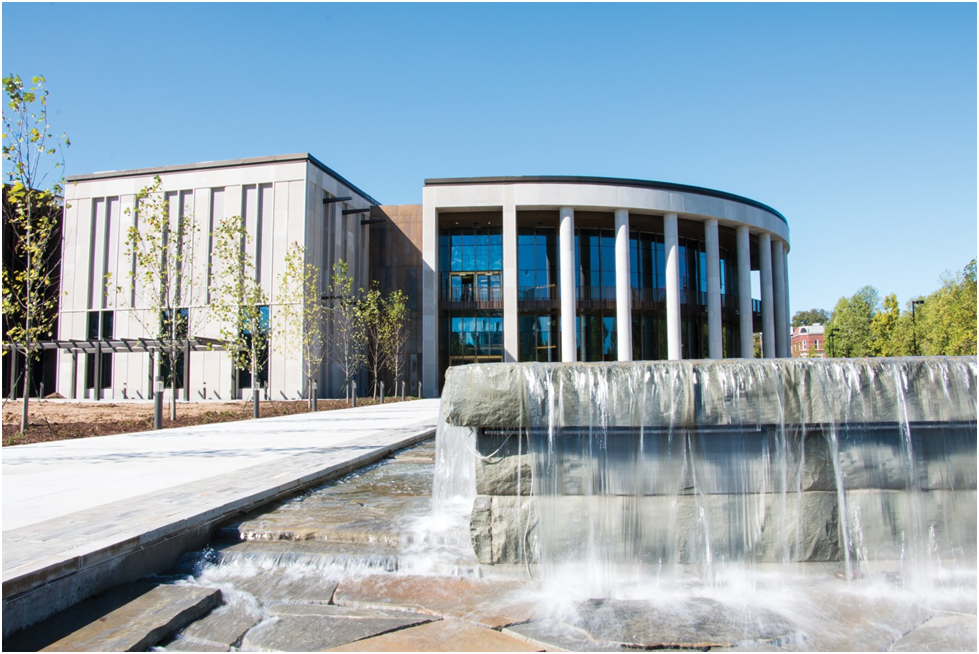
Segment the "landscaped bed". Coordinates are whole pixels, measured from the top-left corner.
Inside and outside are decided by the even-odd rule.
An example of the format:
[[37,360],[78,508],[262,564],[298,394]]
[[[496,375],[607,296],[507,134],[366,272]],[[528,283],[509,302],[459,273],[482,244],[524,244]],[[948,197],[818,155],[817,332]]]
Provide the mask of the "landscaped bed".
[[[15,445],[153,430],[153,403],[148,401],[113,402],[74,401],[49,399],[44,400],[30,399],[30,425],[26,435],[19,432],[22,405],[21,400],[4,400],[3,405],[3,447]],[[170,409],[168,401],[164,403],[163,428],[189,426],[251,419],[253,409],[251,401],[209,401],[205,402],[177,402],[177,420],[169,420]],[[261,418],[309,412],[308,403],[304,400],[294,401],[261,401]],[[317,404],[318,412],[350,407],[345,400],[321,400]],[[372,398],[358,398],[358,406],[367,406],[375,403]],[[386,402],[400,401],[400,398],[386,398]]]

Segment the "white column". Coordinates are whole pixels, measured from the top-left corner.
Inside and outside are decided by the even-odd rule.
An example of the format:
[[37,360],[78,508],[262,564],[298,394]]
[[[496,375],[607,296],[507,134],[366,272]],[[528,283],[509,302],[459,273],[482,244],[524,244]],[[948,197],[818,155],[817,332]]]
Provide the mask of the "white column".
[[759,248],[761,275],[762,313],[762,342],[764,358],[774,358],[776,354],[775,318],[772,261],[771,236],[767,231],[759,236]]
[[616,324],[618,344],[618,361],[632,361],[632,337],[631,326],[632,322],[631,299],[631,281],[629,239],[629,214],[627,209],[616,209],[615,214],[615,263],[616,285]]
[[753,358],[754,354],[752,305],[751,298],[750,253],[750,238],[748,226],[741,225],[737,227],[737,248],[739,305],[741,358]]
[[560,208],[559,249],[561,325],[561,352],[563,362],[576,362],[576,288],[574,264],[574,209],[569,207]]
[[432,200],[426,198],[423,205],[423,259],[421,292],[422,298],[422,353],[421,372],[424,397],[438,397],[438,326],[438,291],[439,287],[438,272],[438,235],[437,212]]
[[789,349],[790,343],[788,332],[789,321],[787,316],[784,261],[784,242],[776,238],[772,243],[773,287],[775,323],[776,357],[790,357]]
[[503,317],[504,361],[514,362],[519,360],[518,284],[518,246],[516,209],[512,199],[512,187],[507,187],[503,212],[502,241],[503,269],[502,273],[503,297]]
[[682,356],[680,306],[679,254],[678,235],[678,218],[676,213],[667,213],[664,217],[664,250],[666,258],[666,293],[668,356],[668,360],[680,360]]
[[784,298],[786,321],[786,332],[788,336],[788,356],[791,356],[791,336],[792,332],[791,323],[791,319],[792,315],[790,301],[790,292],[788,263],[787,259],[788,253],[788,245],[786,242],[783,251],[784,288]]
[[723,358],[722,329],[721,318],[720,268],[718,223],[717,219],[710,218],[705,221],[705,237],[707,273],[708,346],[708,358],[713,359]]

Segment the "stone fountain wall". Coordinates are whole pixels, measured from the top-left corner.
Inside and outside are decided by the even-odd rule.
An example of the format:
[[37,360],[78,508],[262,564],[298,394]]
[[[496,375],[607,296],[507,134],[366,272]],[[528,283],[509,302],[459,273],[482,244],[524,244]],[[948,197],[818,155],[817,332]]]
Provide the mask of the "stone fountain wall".
[[[907,535],[917,531],[943,557],[976,556],[976,368],[975,359],[913,359],[834,361],[791,360],[609,364],[497,364],[450,368],[442,401],[445,423],[474,429],[476,496],[470,523],[473,548],[482,564],[506,564],[533,561],[545,537],[552,553],[585,548],[597,537],[627,558],[689,562],[712,556],[758,561],[837,561],[845,555],[897,560],[909,546]],[[551,516],[562,515],[559,529]]]

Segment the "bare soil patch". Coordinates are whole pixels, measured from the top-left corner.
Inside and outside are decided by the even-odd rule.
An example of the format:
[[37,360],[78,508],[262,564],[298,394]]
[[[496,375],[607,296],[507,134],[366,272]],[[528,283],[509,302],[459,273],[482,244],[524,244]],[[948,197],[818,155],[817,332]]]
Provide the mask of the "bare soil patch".
[[[2,410],[3,446],[15,445],[153,430],[153,402],[85,402],[31,399],[29,406],[29,427],[25,435],[19,432],[22,405],[20,400],[4,401]],[[251,419],[253,410],[251,401],[226,401],[222,402],[177,402],[177,420],[170,421],[169,403],[164,403],[163,428],[180,427]],[[261,401],[261,418],[309,412],[307,401],[269,401]],[[318,400],[318,412],[350,407],[346,400],[322,400]],[[371,398],[358,398],[358,407],[374,404]],[[386,402],[400,401],[400,398],[386,398]]]

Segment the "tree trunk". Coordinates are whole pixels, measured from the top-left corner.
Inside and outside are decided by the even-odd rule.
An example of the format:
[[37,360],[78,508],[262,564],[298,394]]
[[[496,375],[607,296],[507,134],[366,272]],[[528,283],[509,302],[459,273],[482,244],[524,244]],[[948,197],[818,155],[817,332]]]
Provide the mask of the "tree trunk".
[[[31,368],[29,354],[25,352],[24,387],[21,422],[21,432],[26,434],[29,426],[29,398],[31,375],[30,377]],[[16,357],[16,349],[14,353]]]

